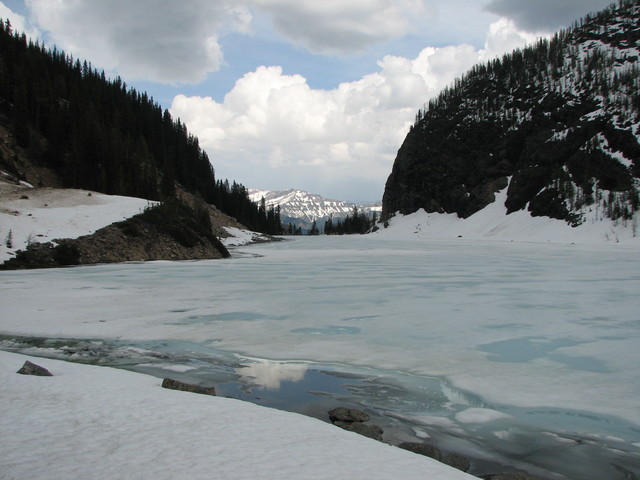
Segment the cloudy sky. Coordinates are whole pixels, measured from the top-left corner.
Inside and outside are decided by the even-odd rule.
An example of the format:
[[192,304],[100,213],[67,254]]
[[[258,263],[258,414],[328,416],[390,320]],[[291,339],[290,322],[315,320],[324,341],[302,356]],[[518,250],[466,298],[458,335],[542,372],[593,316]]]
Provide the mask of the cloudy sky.
[[472,65],[523,45],[536,37],[570,25],[575,19],[609,5],[608,0],[138,0],[0,0],[0,17],[10,19],[14,27],[93,64],[111,76],[120,75],[128,85],[148,94],[187,125],[211,158],[218,178],[230,178],[250,187],[273,189],[301,188],[330,198],[359,201],[380,200],[396,154],[420,106]]

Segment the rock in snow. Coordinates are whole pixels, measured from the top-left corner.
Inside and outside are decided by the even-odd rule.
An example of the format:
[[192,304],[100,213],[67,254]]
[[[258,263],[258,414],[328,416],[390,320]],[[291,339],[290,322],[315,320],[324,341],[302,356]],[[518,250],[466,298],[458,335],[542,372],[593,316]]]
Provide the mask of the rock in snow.
[[52,374],[45,368],[35,364],[29,361],[25,361],[24,365],[16,372],[19,374],[25,375],[44,376],[52,376]]
[[369,415],[359,410],[354,409],[350,409],[343,407],[338,407],[329,411],[329,417],[332,423],[339,422],[337,421],[350,423],[355,422],[365,422],[370,419]]
[[197,385],[189,384],[179,381],[167,378],[164,378],[161,386],[164,388],[188,392],[203,394],[207,395],[216,396],[215,387],[204,387]]

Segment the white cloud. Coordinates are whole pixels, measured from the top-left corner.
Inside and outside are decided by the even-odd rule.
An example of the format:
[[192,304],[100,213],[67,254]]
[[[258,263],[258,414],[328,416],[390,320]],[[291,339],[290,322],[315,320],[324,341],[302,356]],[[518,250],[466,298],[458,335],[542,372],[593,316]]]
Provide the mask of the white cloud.
[[177,95],[171,108],[172,115],[180,117],[208,151],[220,177],[236,178],[246,185],[267,188],[301,188],[336,196],[339,183],[351,184],[355,197],[374,200],[380,197],[395,156],[419,107],[473,65],[518,46],[534,38],[518,32],[510,21],[500,20],[490,27],[484,49],[479,50],[469,45],[450,46],[441,48],[427,47],[414,59],[397,56],[386,56],[378,62],[379,70],[356,81],[343,83],[333,90],[312,89],[303,76],[285,75],[279,66],[261,67],[243,76],[220,104],[209,97]]
[[31,28],[24,16],[21,15],[13,11],[8,7],[4,3],[0,2],[0,18],[4,21],[9,20],[14,31],[24,33],[29,37],[37,38],[37,32]]
[[251,18],[249,12],[230,1],[211,2],[207,0],[192,0],[185,2],[146,0],[45,0],[25,0],[33,17],[41,29],[47,31],[58,46],[77,57],[88,58],[98,67],[117,72],[130,79],[142,79],[165,83],[197,83],[203,81],[207,73],[219,69],[224,59],[217,37],[223,29],[247,31]]
[[130,80],[148,80],[160,83],[178,84],[203,82],[207,73],[220,69],[224,62],[223,52],[219,39],[229,32],[252,33],[253,14],[264,14],[280,34],[295,44],[315,53],[344,54],[364,51],[370,45],[405,35],[416,20],[427,15],[423,0],[326,0],[315,2],[303,2],[296,0],[193,0],[182,2],[165,0],[25,0],[32,20],[59,47],[76,57],[89,59],[95,66],[120,75]]
[[340,0],[326,0],[310,2],[295,0],[248,0],[257,8],[269,14],[277,31],[296,44],[300,45],[315,53],[328,54],[348,54],[364,51],[369,45],[405,35],[417,17],[426,17],[429,13],[422,0],[351,0],[347,2]]
[[541,33],[531,33],[518,30],[514,21],[506,18],[502,18],[490,25],[485,42],[484,49],[481,53],[480,60],[484,61],[514,50],[532,42],[544,35]]

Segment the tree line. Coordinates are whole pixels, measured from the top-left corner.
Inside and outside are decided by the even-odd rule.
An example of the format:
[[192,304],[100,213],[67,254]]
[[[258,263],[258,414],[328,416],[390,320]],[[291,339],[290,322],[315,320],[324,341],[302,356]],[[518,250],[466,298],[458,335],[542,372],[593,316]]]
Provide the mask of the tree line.
[[372,215],[359,211],[357,207],[354,207],[353,211],[343,219],[338,218],[334,220],[332,216],[325,222],[324,229],[324,234],[329,235],[362,234],[370,232],[377,222],[377,213],[374,211]]
[[[249,200],[245,187],[235,182],[217,180],[209,158],[200,146],[198,140],[179,119],[175,119],[146,93],[130,88],[119,76],[112,80],[85,60],[75,59],[56,48],[50,49],[43,44],[14,31],[9,21],[0,21],[0,123],[9,127],[19,145],[34,164],[51,169],[57,173],[65,187],[89,189],[108,194],[131,196],[162,201],[176,197],[176,185],[212,204],[253,230],[277,234],[282,229],[275,224],[275,217]],[[5,165],[12,165],[11,159],[0,158]],[[14,175],[20,178],[21,171],[13,171]]]

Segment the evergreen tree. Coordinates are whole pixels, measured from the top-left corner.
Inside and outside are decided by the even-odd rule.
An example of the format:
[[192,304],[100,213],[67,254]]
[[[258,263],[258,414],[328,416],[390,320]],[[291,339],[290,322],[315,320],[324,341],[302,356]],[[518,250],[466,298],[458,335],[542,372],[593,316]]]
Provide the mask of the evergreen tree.
[[[0,121],[12,131],[19,145],[24,148],[33,163],[54,170],[61,178],[65,187],[86,188],[110,194],[134,196],[155,200],[168,200],[176,196],[176,185],[212,204],[253,230],[266,231],[267,219],[249,199],[245,188],[240,184],[216,181],[213,168],[206,153],[200,148],[198,139],[189,133],[181,120],[175,120],[148,95],[130,88],[118,77],[112,80],[92,67],[90,63],[76,59],[55,48],[48,50],[42,43],[27,41],[25,35],[14,31],[9,21],[0,21]],[[21,173],[9,165],[2,165],[20,179]],[[271,231],[279,232],[274,215]]]
[[308,233],[308,235],[313,235],[313,236],[321,234],[317,226],[317,224],[315,220],[314,220],[312,224],[311,228]]

